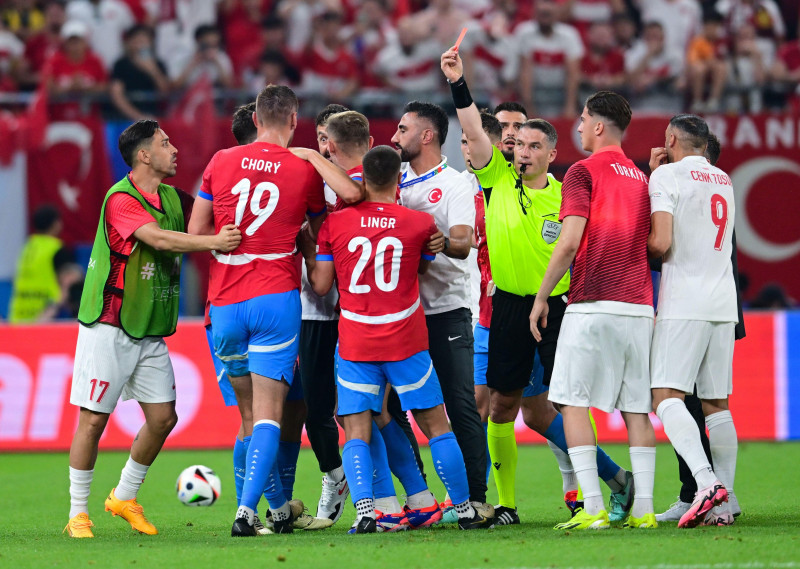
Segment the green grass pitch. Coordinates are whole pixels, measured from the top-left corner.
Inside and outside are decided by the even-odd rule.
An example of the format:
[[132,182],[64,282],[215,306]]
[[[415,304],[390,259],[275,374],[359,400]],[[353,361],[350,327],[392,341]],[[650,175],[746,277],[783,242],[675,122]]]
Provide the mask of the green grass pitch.
[[[228,537],[235,507],[230,451],[165,451],[151,469],[139,497],[150,520],[159,528],[159,536],[146,536],[133,532],[127,523],[103,511],[103,499],[116,483],[128,453],[100,453],[89,503],[96,539],[75,541],[60,533],[67,521],[69,501],[66,453],[0,455],[0,568],[86,567],[226,568],[230,567],[377,568],[590,568],[721,569],[800,568],[800,501],[798,497],[800,443],[741,443],[739,449],[736,491],[744,512],[733,527],[679,530],[671,523],[654,530],[625,530],[618,526],[603,532],[555,532],[551,526],[567,518],[556,464],[547,446],[520,446],[517,494],[522,525],[486,531],[460,532],[453,525],[396,534],[357,536],[345,534],[355,514],[350,503],[341,521],[329,530],[239,539]],[[200,463],[215,469],[224,481],[221,500],[210,508],[188,508],[178,502],[173,491],[176,477],[184,467]],[[670,446],[659,445],[655,495],[656,512],[665,509],[674,500],[678,489],[676,461]],[[320,476],[312,452],[301,451],[295,497],[303,499],[314,513],[320,489]],[[625,446],[607,446],[608,453],[623,466],[630,465]],[[436,476],[428,476],[435,494],[442,499],[443,489]],[[496,500],[496,490],[490,481],[489,501]],[[426,465],[431,457],[425,448]]]

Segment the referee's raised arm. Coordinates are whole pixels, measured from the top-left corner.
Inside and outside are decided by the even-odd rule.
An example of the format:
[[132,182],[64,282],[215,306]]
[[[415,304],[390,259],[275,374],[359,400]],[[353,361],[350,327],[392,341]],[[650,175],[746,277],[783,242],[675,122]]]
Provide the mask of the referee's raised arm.
[[449,84],[459,120],[469,148],[471,166],[475,169],[481,169],[488,164],[493,154],[492,143],[483,129],[479,110],[473,101],[463,75],[463,64],[456,48],[451,48],[441,55],[441,68]]

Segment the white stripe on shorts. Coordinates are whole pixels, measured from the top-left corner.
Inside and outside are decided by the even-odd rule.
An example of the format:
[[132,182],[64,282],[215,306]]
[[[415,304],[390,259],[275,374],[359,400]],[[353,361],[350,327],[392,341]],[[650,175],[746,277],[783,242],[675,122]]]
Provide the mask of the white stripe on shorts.
[[231,361],[242,360],[247,359],[248,355],[247,354],[239,355],[233,354],[235,355],[224,356],[217,353],[217,357],[222,361]]
[[341,308],[341,316],[349,320],[356,322],[368,324],[383,324],[397,322],[406,319],[416,311],[420,304],[420,298],[418,297],[412,306],[402,311],[389,314],[374,316],[358,314]]
[[248,350],[251,352],[262,353],[266,353],[279,351],[289,346],[295,342],[297,338],[296,334],[292,339],[286,342],[280,344],[264,346],[252,345],[248,345]]
[[356,392],[367,393],[373,395],[378,395],[380,391],[380,386],[376,385],[364,384],[355,383],[347,381],[343,379],[339,376],[337,376],[337,380],[341,386]]
[[393,387],[398,394],[398,395],[406,393],[410,391],[416,390],[421,388],[427,381],[431,375],[433,370],[433,366],[432,361],[427,372],[420,380],[412,384],[401,386],[397,386],[393,385]]

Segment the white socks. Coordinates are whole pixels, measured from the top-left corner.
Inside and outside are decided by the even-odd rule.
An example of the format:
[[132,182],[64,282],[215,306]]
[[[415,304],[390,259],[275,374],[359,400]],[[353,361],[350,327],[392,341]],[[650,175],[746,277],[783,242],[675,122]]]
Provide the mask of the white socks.
[[598,477],[597,460],[597,447],[588,445],[569,448],[569,455],[571,462],[584,496],[584,507],[586,512],[591,515],[595,515],[604,509],[603,498]]
[[81,513],[88,513],[88,499],[90,492],[90,487],[93,477],[93,470],[79,470],[69,467],[70,493],[70,510],[69,517],[70,519]]
[[654,512],[653,499],[653,495],[656,455],[656,449],[652,447],[630,447],[629,451],[634,479],[634,501],[631,515],[635,518],[640,518],[646,514]]
[[285,501],[283,505],[277,508],[270,507],[270,511],[272,515],[273,521],[278,522],[282,521],[287,520],[291,517],[291,507],[288,501]]
[[248,525],[252,526],[254,524],[255,512],[251,508],[244,506],[239,506],[236,513],[236,519],[245,518],[248,524]]
[[656,413],[663,424],[664,430],[673,446],[687,464],[696,480],[698,489],[703,489],[713,484],[717,478],[710,466],[702,446],[698,428],[682,400],[675,398],[667,398],[658,405]]
[[120,480],[113,494],[120,500],[125,501],[133,499],[137,496],[139,489],[145,478],[149,467],[138,463],[130,457],[122,471]]
[[394,514],[403,512],[403,509],[400,505],[397,496],[391,496],[374,499],[374,509],[386,514]]
[[562,450],[555,444],[547,439],[548,445],[556,458],[562,477],[562,491],[565,495],[568,492],[578,490],[578,484],[569,455]]
[[738,439],[730,411],[726,410],[712,414],[706,417],[706,423],[709,433],[709,439],[712,457],[716,474],[729,492],[733,491],[738,447]]
[[326,473],[326,476],[332,481],[336,483],[340,482],[345,478],[345,474],[342,466],[340,466]]
[[354,504],[357,514],[357,522],[361,520],[364,517],[376,518],[374,507],[374,502],[372,498],[363,498]]
[[427,508],[436,504],[437,503],[435,498],[432,494],[429,489],[427,489],[413,495],[407,496],[406,503],[411,509]]
[[466,501],[459,504],[454,504],[454,508],[456,512],[459,519],[471,519],[475,517],[476,512],[470,501]]

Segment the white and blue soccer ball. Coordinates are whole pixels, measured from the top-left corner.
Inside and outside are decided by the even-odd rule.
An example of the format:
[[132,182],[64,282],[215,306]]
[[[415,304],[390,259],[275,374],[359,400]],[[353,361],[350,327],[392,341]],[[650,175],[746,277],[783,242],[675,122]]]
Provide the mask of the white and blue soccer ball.
[[212,506],[219,498],[221,490],[221,483],[220,479],[212,469],[202,465],[193,465],[182,471],[177,480],[176,485],[177,498],[185,505],[190,506]]

